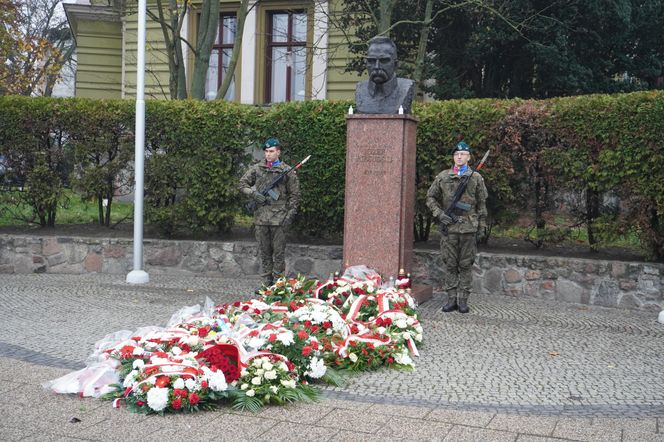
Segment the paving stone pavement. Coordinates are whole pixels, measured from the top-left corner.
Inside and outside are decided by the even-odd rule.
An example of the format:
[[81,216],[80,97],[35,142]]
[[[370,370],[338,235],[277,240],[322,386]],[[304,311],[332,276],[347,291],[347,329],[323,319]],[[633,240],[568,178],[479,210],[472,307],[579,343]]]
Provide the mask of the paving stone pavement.
[[111,332],[148,325],[165,325],[173,313],[184,306],[204,303],[207,296],[217,303],[249,298],[259,280],[156,275],[147,286],[126,285],[123,275],[39,275],[0,275],[0,389],[6,393],[0,405],[0,440],[247,440],[260,437],[278,440],[340,440],[551,441],[555,440],[664,441],[664,326],[656,322],[656,314],[504,297],[473,296],[470,315],[440,313],[443,298],[439,295],[420,306],[425,341],[413,372],[384,370],[352,376],[344,387],[325,387],[321,403],[268,408],[257,414],[241,413],[226,409],[192,415],[144,416],[110,408],[109,402],[51,394],[40,387],[41,383],[82,367],[97,340]]

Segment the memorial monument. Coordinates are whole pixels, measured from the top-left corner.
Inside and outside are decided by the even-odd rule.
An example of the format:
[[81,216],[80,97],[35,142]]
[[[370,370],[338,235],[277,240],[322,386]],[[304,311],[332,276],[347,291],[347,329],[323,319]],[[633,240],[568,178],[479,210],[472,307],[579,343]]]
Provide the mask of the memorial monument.
[[370,41],[366,61],[370,80],[359,82],[356,87],[356,114],[347,116],[347,143],[343,261],[344,267],[363,264],[380,272],[384,278],[396,277],[402,268],[414,278],[413,297],[420,303],[430,298],[432,293],[432,287],[417,284],[417,273],[412,267],[413,229],[415,198],[415,185],[416,137],[417,119],[410,114],[414,88],[414,81],[396,77],[396,68],[398,64],[396,46],[388,37],[376,37]]

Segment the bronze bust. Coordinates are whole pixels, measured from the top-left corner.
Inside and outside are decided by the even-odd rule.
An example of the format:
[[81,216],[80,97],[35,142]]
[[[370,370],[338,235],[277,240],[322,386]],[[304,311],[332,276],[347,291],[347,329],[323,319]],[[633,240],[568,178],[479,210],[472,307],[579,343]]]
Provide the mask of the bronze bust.
[[366,59],[369,80],[358,82],[356,86],[356,109],[358,113],[377,114],[398,114],[401,106],[404,114],[410,114],[414,90],[414,84],[412,80],[396,77],[396,68],[398,64],[396,46],[390,38],[381,36],[372,38],[369,42],[368,53]]

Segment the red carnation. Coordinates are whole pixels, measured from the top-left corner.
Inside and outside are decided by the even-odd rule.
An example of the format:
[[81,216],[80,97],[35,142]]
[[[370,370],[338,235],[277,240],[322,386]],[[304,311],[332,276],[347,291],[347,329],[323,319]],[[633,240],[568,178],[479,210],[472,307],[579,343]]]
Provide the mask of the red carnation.
[[306,357],[307,357],[311,354],[312,350],[313,350],[311,346],[304,346],[302,350],[302,355]]
[[240,301],[237,301],[233,303],[233,306],[236,307],[240,307],[241,303]]
[[275,334],[270,334],[268,340],[271,343],[275,342],[277,339],[277,335]]
[[309,336],[305,330],[300,330],[299,332],[298,330],[297,336],[300,340],[304,340],[308,338],[308,336]]
[[332,325],[331,321],[324,321],[322,324],[323,328],[328,329],[332,327]]
[[182,401],[181,398],[178,397],[178,398],[172,400],[171,405],[173,409],[177,410],[181,409],[182,405]]
[[310,320],[306,320],[304,321],[304,325],[306,328],[310,328],[312,326],[312,322]]
[[243,307],[242,305],[242,309],[243,311],[247,311],[249,310],[249,306],[248,305],[244,305]]
[[319,346],[318,342],[314,341],[311,344],[312,348],[316,350],[318,350]]
[[201,387],[204,388],[208,388],[208,382],[206,380],[202,380],[204,381],[201,381]]
[[189,396],[188,400],[189,400],[190,405],[196,405],[200,400],[200,398],[196,392],[192,392]]
[[385,318],[384,321],[385,326],[388,326],[392,325],[392,319],[390,318]]

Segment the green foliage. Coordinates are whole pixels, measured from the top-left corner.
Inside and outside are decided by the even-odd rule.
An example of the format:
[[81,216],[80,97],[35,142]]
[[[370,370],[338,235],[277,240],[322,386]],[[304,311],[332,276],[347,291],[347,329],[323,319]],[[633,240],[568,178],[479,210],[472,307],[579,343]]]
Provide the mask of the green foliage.
[[[661,135],[664,131],[664,94],[655,91],[627,94],[581,96],[538,101],[472,99],[433,102],[413,106],[418,125],[416,226],[418,239],[426,239],[432,223],[424,203],[425,193],[438,172],[451,166],[450,148],[462,138],[473,147],[473,165],[488,148],[492,152],[483,173],[490,195],[488,203],[491,223],[503,229],[537,206],[535,186],[540,185],[547,194],[539,217],[548,224],[529,236],[535,241],[552,241],[583,224],[587,230],[586,240],[593,246],[636,234],[650,258],[664,258],[664,155]],[[346,141],[345,116],[350,102],[307,101],[260,108],[219,101],[207,102],[181,100],[147,102],[146,211],[148,222],[171,234],[184,230],[228,230],[245,202],[238,193],[238,179],[249,164],[249,154],[268,137],[277,136],[283,144],[282,158],[291,165],[311,154],[312,158],[298,173],[302,189],[302,202],[293,230],[318,237],[340,237],[343,225]],[[0,151],[8,163],[7,179],[23,184],[22,191],[2,192],[5,203],[30,205],[29,217],[45,225],[55,221],[55,212],[62,203],[69,180],[85,199],[112,194],[123,173],[132,169],[131,148],[133,111],[131,103],[123,101],[66,100],[1,97],[0,102]],[[572,225],[552,233],[547,231],[561,207],[573,212]],[[620,207],[609,207],[603,203],[606,195],[619,199]]]

